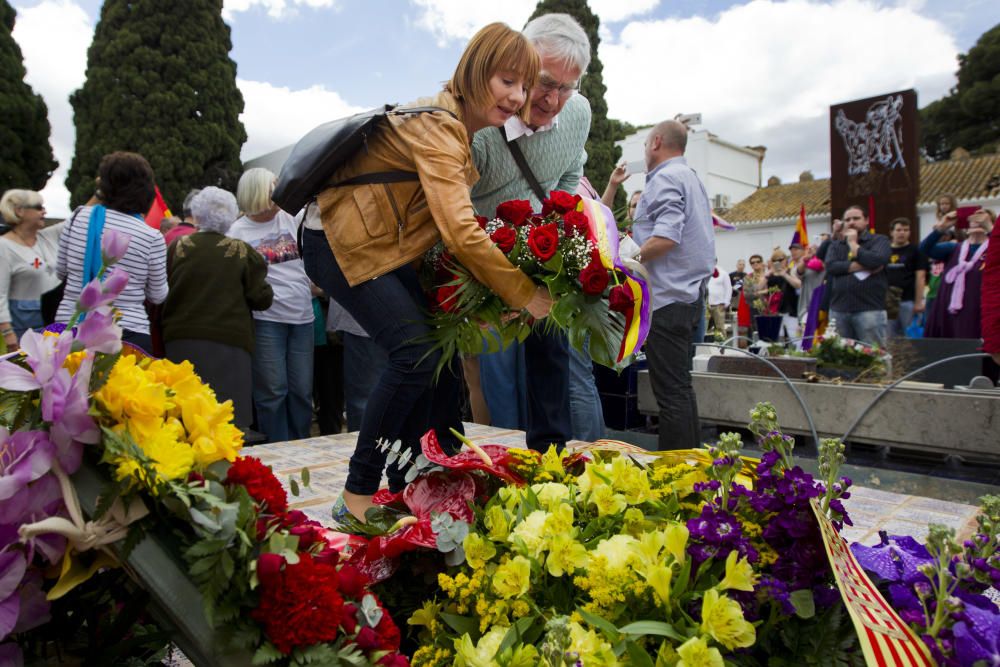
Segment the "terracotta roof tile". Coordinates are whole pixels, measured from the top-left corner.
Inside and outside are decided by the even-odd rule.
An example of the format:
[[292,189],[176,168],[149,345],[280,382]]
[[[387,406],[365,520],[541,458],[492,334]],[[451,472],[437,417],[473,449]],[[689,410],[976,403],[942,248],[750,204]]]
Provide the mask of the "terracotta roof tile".
[[[919,203],[933,203],[939,195],[947,193],[954,194],[960,202],[967,200],[1000,197],[1000,154],[992,154],[972,158],[921,164]],[[798,215],[800,205],[804,203],[808,215],[830,215],[830,178],[811,181],[778,185],[761,188],[723,214],[726,220],[735,224],[760,221],[793,218]]]

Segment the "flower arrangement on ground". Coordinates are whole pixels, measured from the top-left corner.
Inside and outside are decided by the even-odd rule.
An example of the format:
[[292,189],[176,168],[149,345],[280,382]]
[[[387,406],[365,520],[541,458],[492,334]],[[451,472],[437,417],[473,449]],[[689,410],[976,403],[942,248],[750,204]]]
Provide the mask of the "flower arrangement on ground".
[[[511,262],[539,284],[545,284],[556,302],[545,324],[566,331],[572,345],[581,351],[587,348],[595,362],[613,368],[619,366],[642,345],[649,327],[649,299],[644,281],[618,258],[618,231],[612,214],[602,203],[555,190],[543,201],[542,212],[535,213],[529,200],[506,201],[497,207],[495,219],[479,218],[480,225]],[[431,323],[433,340],[443,353],[443,365],[456,353],[479,354],[485,348],[494,351],[526,337],[535,324],[527,314],[511,318],[504,303],[439,244],[426,253],[422,278],[432,306]]]
[[[244,436],[232,423],[232,403],[220,401],[195,374],[191,364],[157,360],[123,347],[111,304],[129,280],[123,271],[107,268],[123,255],[128,242],[110,231],[104,234],[104,264],[98,277],[82,290],[73,320],[44,333],[25,332],[19,353],[0,359],[0,620],[0,663],[22,661],[21,646],[35,646],[30,633],[48,620],[50,601],[69,595],[100,570],[117,565],[150,532],[166,533],[183,558],[188,575],[203,595],[206,618],[235,649],[247,649],[255,664],[357,664],[406,665],[399,653],[399,631],[357,570],[340,562],[339,553],[328,541],[328,532],[300,512],[289,510],[284,488],[269,469],[253,457],[238,458]],[[90,517],[85,517],[71,478],[83,465],[96,470],[107,480]]]
[[878,345],[872,345],[837,335],[836,331],[828,328],[827,333],[818,339],[807,354],[816,358],[818,366],[831,369],[848,369],[875,375],[881,375],[887,372],[892,360]]
[[[754,409],[751,427],[766,453],[759,463],[739,456],[740,437],[730,433],[704,452],[661,453],[646,465],[618,453],[595,452],[591,459],[492,446],[450,457],[443,456],[433,434],[425,435],[417,479],[400,495],[378,497],[383,506],[369,513],[367,524],[348,526],[369,536],[368,546],[354,553],[351,562],[381,581],[377,589],[387,597],[423,578],[435,592],[409,613],[407,623],[418,638],[413,665],[590,665],[649,664],[680,665],[765,664],[771,660],[830,649],[841,663],[861,664],[851,622],[841,608],[811,504],[815,502],[837,522],[849,521],[841,503],[851,483],[837,473],[843,456],[836,440],[824,443],[824,477],[819,481],[793,464],[792,439],[779,433],[773,408],[765,404]],[[437,569],[412,556],[437,556]]]

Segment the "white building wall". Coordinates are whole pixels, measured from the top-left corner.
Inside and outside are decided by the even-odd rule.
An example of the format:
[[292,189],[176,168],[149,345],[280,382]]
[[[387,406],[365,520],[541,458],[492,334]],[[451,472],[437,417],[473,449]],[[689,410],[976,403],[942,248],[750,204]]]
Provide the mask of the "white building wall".
[[[760,185],[760,167],[758,155],[755,151],[728,143],[710,135],[707,130],[690,132],[685,156],[689,165],[698,173],[706,187],[709,197],[714,201],[715,195],[724,195],[729,198],[730,206],[734,205],[754,192]],[[644,129],[616,143],[622,148],[622,158],[627,162],[631,176],[624,184],[627,195],[642,189],[645,183],[645,164],[643,143],[650,130]]]

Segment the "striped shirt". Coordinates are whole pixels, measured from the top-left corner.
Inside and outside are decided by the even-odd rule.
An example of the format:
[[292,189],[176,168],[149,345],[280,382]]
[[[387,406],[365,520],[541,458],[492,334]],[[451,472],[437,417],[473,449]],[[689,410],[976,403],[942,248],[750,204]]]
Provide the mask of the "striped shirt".
[[[113,210],[106,209],[105,230],[112,229],[128,235],[131,239],[125,256],[117,265],[129,274],[129,283],[113,305],[121,314],[120,326],[126,331],[148,334],[150,327],[144,304],[145,299],[157,304],[164,302],[168,291],[166,273],[166,248],[161,234],[133,216]],[[91,207],[84,207],[77,210],[64,227],[60,240],[57,267],[58,277],[67,279],[64,296],[57,313],[57,321],[66,322],[72,317],[77,299],[82,289],[82,275]]]

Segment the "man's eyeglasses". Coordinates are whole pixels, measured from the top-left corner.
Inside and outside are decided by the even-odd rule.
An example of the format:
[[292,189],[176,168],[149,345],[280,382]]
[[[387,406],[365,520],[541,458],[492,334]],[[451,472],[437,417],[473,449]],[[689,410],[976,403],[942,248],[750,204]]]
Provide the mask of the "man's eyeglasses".
[[553,92],[558,92],[559,98],[567,98],[579,89],[579,80],[571,84],[560,84],[551,78],[546,76],[541,76],[539,82],[539,86],[546,96]]
[[752,265],[754,264],[758,264],[762,263],[762,260],[750,260],[750,264]]

